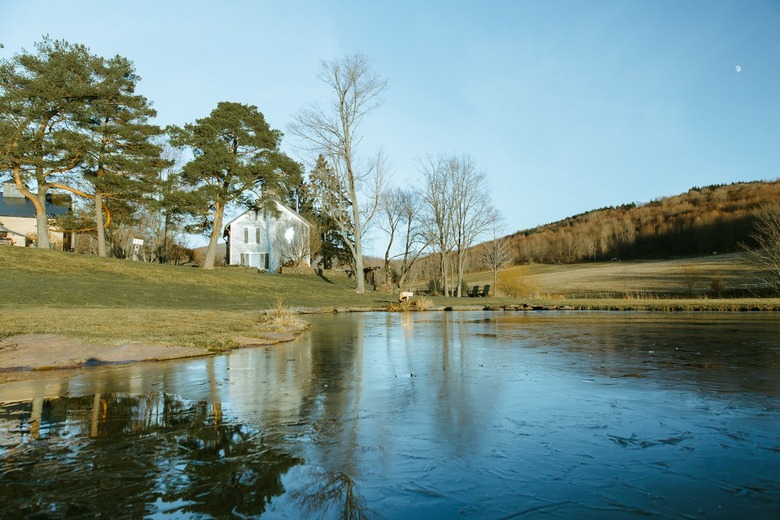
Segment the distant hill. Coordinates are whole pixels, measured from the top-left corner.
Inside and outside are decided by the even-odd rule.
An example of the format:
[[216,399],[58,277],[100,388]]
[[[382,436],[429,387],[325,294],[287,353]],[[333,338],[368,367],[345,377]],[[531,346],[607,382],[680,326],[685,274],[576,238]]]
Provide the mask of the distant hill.
[[643,204],[627,204],[616,207],[606,207],[570,217],[557,222],[518,232],[510,236],[515,263],[567,263],[619,259],[653,259],[736,251],[740,244],[752,245],[751,237],[754,215],[757,209],[767,205],[780,203],[780,180],[694,187],[682,195],[666,197]]

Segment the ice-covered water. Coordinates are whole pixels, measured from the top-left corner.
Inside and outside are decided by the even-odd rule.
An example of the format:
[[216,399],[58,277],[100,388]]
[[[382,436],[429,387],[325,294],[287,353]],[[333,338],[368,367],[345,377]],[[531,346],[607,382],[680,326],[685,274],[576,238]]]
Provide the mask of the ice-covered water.
[[774,314],[548,313],[473,313],[357,314],[312,317],[314,328],[297,342],[206,359],[34,374],[0,374],[0,500],[11,517],[44,513],[58,517],[93,517],[97,513],[124,517],[413,518],[736,518],[776,518],[780,516],[780,322]]

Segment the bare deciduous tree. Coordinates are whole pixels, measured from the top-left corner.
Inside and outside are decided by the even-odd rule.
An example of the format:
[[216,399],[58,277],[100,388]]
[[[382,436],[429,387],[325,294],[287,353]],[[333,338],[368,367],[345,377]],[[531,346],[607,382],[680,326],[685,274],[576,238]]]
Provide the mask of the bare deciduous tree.
[[423,220],[424,229],[427,239],[436,249],[436,255],[438,259],[438,268],[441,288],[446,294],[450,286],[449,271],[449,261],[454,241],[453,221],[450,203],[454,194],[450,179],[444,166],[444,158],[428,157],[420,162],[420,169],[424,179],[424,184],[422,190],[422,198],[425,212]]
[[[380,150],[374,161],[360,161],[356,150],[362,138],[359,128],[364,117],[381,105],[381,96],[387,86],[387,82],[374,72],[367,57],[360,55],[352,55],[339,59],[322,62],[318,78],[331,90],[331,97],[327,105],[312,104],[305,107],[297,114],[290,128],[291,132],[303,140],[305,148],[316,154],[322,154],[332,168],[339,196],[331,198],[334,203],[323,206],[323,210],[336,220],[339,231],[349,248],[354,260],[357,282],[356,292],[365,292],[363,273],[363,236],[377,208],[384,175],[387,166]],[[344,214],[350,217],[346,222],[343,218]]]
[[[468,156],[447,155],[428,159],[420,165],[425,181],[423,197],[427,213],[426,228],[432,243],[436,245],[441,263],[441,272],[445,292],[452,286],[454,295],[461,296],[463,276],[465,272],[470,247],[500,218],[490,201],[487,184],[484,172],[477,169],[475,162]],[[451,286],[449,256],[454,253],[454,272],[457,282]]]
[[280,257],[280,264],[291,263],[296,267],[307,265],[310,257],[309,253],[311,244],[310,239],[310,230],[309,226],[299,222],[280,220],[276,228],[274,235],[274,246],[279,253]]
[[[403,287],[410,270],[424,249],[426,244],[419,218],[421,207],[421,200],[418,192],[411,189],[394,188],[383,192],[380,202],[380,211],[382,218],[378,221],[378,226],[387,233],[389,237],[384,259],[385,279],[389,282],[392,278],[391,261],[397,258],[401,258],[401,264],[398,282],[398,287]],[[400,253],[392,255],[392,251],[396,238],[402,241]]]
[[701,269],[696,264],[686,264],[681,269],[679,274],[683,285],[687,290],[689,296],[693,296],[695,287],[702,277]]
[[780,291],[780,205],[772,205],[764,208],[756,214],[755,228],[751,238],[756,242],[756,247],[747,250],[750,259],[758,268],[761,281],[776,291]]
[[490,201],[485,173],[477,168],[475,162],[468,155],[459,157],[451,157],[448,162],[455,195],[452,200],[454,216],[455,248],[457,267],[457,296],[462,297],[463,279],[471,246],[482,236],[498,221],[500,216]]
[[509,237],[503,236],[499,237],[498,235],[500,228],[498,225],[494,230],[493,235],[493,239],[485,244],[482,253],[482,263],[493,273],[493,280],[494,296],[496,295],[498,286],[498,273],[512,259],[511,246],[511,242]]

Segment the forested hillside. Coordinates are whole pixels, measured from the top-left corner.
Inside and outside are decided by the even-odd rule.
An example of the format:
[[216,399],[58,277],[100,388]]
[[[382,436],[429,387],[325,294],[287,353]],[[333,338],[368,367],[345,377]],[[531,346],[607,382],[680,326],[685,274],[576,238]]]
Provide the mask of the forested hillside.
[[617,207],[607,207],[571,217],[558,222],[519,232],[509,237],[515,263],[567,263],[592,260],[659,258],[737,251],[741,244],[752,245],[751,236],[755,211],[763,206],[780,203],[780,179],[769,182],[753,182],[692,188],[685,194],[663,198],[643,204],[627,204]]

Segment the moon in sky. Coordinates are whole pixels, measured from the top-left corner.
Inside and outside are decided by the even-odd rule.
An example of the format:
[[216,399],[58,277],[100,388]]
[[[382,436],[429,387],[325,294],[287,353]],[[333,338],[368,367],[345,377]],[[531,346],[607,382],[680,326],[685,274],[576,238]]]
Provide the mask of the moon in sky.
[[738,74],[742,69],[743,68],[739,65],[736,65],[735,69]]

